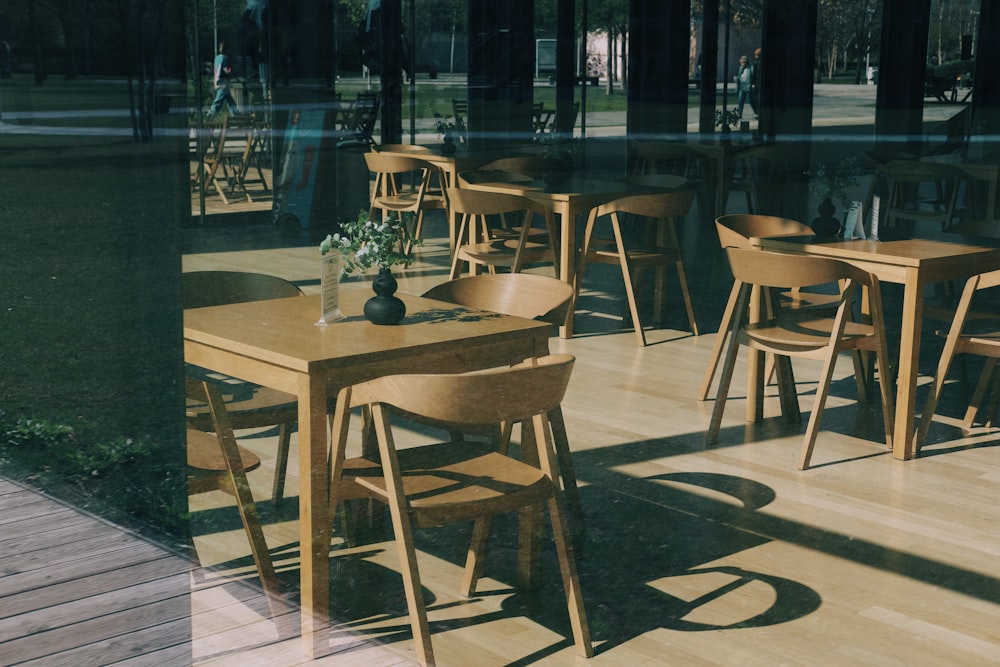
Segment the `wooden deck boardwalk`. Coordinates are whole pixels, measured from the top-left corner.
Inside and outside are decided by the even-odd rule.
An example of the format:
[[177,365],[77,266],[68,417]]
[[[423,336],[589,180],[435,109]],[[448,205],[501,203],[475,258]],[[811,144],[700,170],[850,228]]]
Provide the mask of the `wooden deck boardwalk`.
[[190,617],[191,562],[124,530],[5,479],[0,479],[0,665],[184,664],[192,656]]

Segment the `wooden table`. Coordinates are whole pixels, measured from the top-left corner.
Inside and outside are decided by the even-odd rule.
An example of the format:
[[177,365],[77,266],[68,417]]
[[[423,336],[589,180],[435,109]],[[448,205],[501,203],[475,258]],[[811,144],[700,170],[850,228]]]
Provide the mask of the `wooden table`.
[[[558,186],[548,186],[544,181],[513,178],[508,180],[486,181],[471,181],[464,179],[463,187],[479,190],[522,195],[551,208],[559,220],[560,231],[559,248],[559,278],[570,284],[575,284],[577,246],[576,241],[576,216],[587,213],[596,206],[626,195],[660,191],[657,187],[614,181],[607,181],[570,177]],[[573,337],[573,313],[568,313],[566,324],[560,328],[560,336],[564,338]]]
[[881,242],[864,240],[823,240],[811,235],[754,239],[755,243],[765,250],[823,256],[845,261],[875,274],[882,281],[904,285],[898,370],[896,375],[897,387],[893,441],[893,456],[904,461],[915,456],[916,393],[923,315],[924,288],[932,283],[966,279],[973,275],[1000,269],[1000,241],[948,234],[933,237]]
[[330,545],[331,516],[328,506],[328,451],[327,400],[343,387],[392,373],[462,372],[510,364],[547,353],[550,324],[492,313],[463,318],[472,311],[452,304],[400,294],[407,306],[407,314],[401,325],[376,327],[361,316],[364,301],[372,295],[368,284],[357,284],[341,289],[341,307],[347,319],[325,326],[315,325],[320,315],[319,295],[186,310],[184,314],[184,357],[188,363],[297,395],[299,404],[299,484],[301,563],[301,627],[308,654],[313,658],[328,652],[329,600],[328,554]]
[[458,174],[462,172],[477,169],[494,160],[512,156],[518,154],[517,149],[508,148],[501,150],[473,151],[468,149],[466,144],[456,144],[456,152],[444,155],[441,150],[442,143],[436,144],[395,144],[379,146],[373,146],[372,150],[377,152],[408,157],[415,157],[431,163],[439,167],[446,177],[448,186],[455,186],[458,182]]
[[743,140],[742,133],[729,133],[737,140],[726,143],[719,141],[709,143],[703,142],[687,142],[687,147],[699,154],[708,165],[703,166],[703,172],[709,193],[714,193],[713,212],[712,220],[724,215],[731,188],[731,177],[735,168],[735,163],[740,154],[759,145],[750,141]]

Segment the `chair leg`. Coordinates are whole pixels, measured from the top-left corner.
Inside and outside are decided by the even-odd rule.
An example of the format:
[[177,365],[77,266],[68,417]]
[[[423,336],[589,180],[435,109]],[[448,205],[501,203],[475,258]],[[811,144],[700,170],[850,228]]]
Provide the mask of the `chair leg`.
[[699,336],[700,334],[694,312],[691,298],[682,261],[678,258],[676,265],[681,292],[693,336]]
[[279,506],[282,502],[290,447],[291,427],[291,423],[284,423],[279,426],[279,434],[275,465],[275,474],[272,493],[272,502],[275,506]]
[[[738,354],[739,342],[738,337],[734,331],[737,325],[734,324],[728,332],[727,352],[720,377],[718,392],[709,427],[706,436],[706,444],[714,444],[717,440],[726,403]],[[730,320],[735,322],[736,314],[745,312],[751,288],[738,282],[733,286],[738,295],[737,303]]]
[[632,317],[632,323],[640,346],[646,346],[647,343],[645,333],[639,315],[636,297],[636,291],[630,263],[627,257],[627,252],[619,246],[620,260],[630,312]]
[[1000,375],[994,374],[992,385],[990,390],[991,394],[987,417],[984,421],[985,428],[993,428],[993,419],[996,413],[998,405],[1000,402]]
[[804,470],[809,467],[818,432],[819,425],[821,421],[825,407],[825,403],[829,394],[830,384],[837,360],[837,354],[834,352],[825,360],[807,427],[799,462],[799,469]]
[[554,485],[553,495],[548,502],[549,515],[567,602],[567,606],[577,652],[581,655],[588,658],[593,656],[593,646],[591,642],[573,545],[566,526],[563,496],[558,485],[558,476],[559,472],[554,443],[551,439],[546,415],[535,415],[532,420],[532,431],[535,437],[531,439],[536,445],[536,456],[540,466]]
[[[963,421],[963,427],[967,430],[972,428],[981,405],[993,378],[996,362],[996,358],[987,358],[986,363],[978,380],[965,415]],[[992,381],[996,384],[996,378]]]
[[706,369],[699,392],[698,399],[703,401],[707,400],[715,374],[722,359],[722,351],[731,327],[739,292],[739,284],[734,284],[721,321],[711,355],[709,365]]
[[467,598],[475,595],[477,583],[482,576],[485,565],[486,549],[492,522],[490,517],[481,517],[474,522],[473,531],[466,562],[460,594]]
[[569,519],[573,522],[572,531],[577,543],[581,543],[584,535],[584,526],[582,508],[579,497],[579,492],[565,425],[561,407],[557,408],[549,413],[549,420],[552,431],[557,464],[566,504],[569,510]]
[[789,421],[800,421],[801,417],[795,385],[793,368],[789,357],[783,356],[769,355],[774,367],[775,373],[777,378],[782,415]]
[[276,611],[272,599],[277,597],[280,593],[280,589],[256,507],[245,475],[230,473],[230,482],[245,532],[249,541],[253,558],[257,567],[263,588],[267,596],[273,612]]

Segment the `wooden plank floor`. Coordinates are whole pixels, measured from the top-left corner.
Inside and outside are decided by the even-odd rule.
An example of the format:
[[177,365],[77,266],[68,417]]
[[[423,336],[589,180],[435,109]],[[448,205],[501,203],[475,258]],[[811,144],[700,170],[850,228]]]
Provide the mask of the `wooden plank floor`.
[[[714,404],[693,399],[716,335],[689,336],[677,297],[669,328],[650,331],[651,346],[638,349],[631,331],[617,331],[623,293],[614,271],[589,278],[577,317],[578,338],[552,341],[553,351],[573,353],[578,361],[564,405],[587,525],[580,561],[583,590],[598,654],[588,663],[574,655],[551,546],[546,553],[547,587],[533,595],[513,590],[512,525],[498,525],[485,586],[473,600],[456,596],[468,533],[461,529],[423,530],[417,541],[438,661],[443,665],[799,664],[822,665],[976,665],[1000,663],[1000,584],[994,563],[1000,553],[997,432],[980,429],[965,435],[956,426],[976,364],[957,364],[943,416],[938,418],[922,458],[907,462],[893,460],[880,440],[880,407],[858,405],[848,362],[840,364],[810,471],[795,469],[803,425],[783,422],[772,387],[762,424],[745,424],[741,377],[737,376],[718,445],[706,448],[703,437]],[[349,552],[334,539],[331,594],[338,623],[332,637],[349,630],[386,642],[384,661],[413,658],[394,547],[387,541]],[[687,226],[682,232],[702,330],[714,331],[731,281],[711,230]],[[316,290],[314,246],[186,255],[184,268],[266,269]],[[447,251],[440,238],[427,243],[412,268],[399,272],[401,290],[416,294],[445,278]],[[802,410],[810,410],[818,367],[795,363]],[[295,521],[275,521],[268,526],[271,547],[298,544]],[[273,664],[297,664],[291,653],[272,645],[243,654]],[[274,459],[273,436],[246,441],[268,461]],[[940,344],[930,333],[922,371],[932,373]],[[364,646],[337,656],[368,660],[380,650]],[[268,494],[269,472],[256,480],[262,498]],[[282,569],[295,581],[294,558]]]
[[[1000,555],[997,432],[980,429],[964,435],[956,426],[976,364],[956,364],[945,405],[921,459],[895,462],[880,443],[880,408],[857,405],[849,363],[840,364],[810,471],[794,468],[804,425],[782,421],[772,388],[761,424],[744,423],[741,378],[737,376],[719,444],[706,448],[703,438],[713,404],[693,399],[715,335],[689,336],[677,298],[666,328],[649,331],[651,346],[638,349],[632,331],[617,329],[622,300],[621,281],[597,268],[589,276],[577,321],[580,336],[568,341],[552,339],[552,351],[573,353],[578,359],[564,408],[587,527],[579,557],[583,591],[597,653],[589,663],[574,654],[552,547],[546,544],[543,589],[532,594],[515,590],[512,521],[497,521],[482,591],[468,601],[456,595],[469,530],[461,526],[418,531],[417,548],[437,658],[440,665],[903,665],[979,665],[1000,663],[1000,584],[995,565]],[[311,662],[303,656],[292,615],[271,619],[256,589],[249,552],[230,499],[218,493],[192,497],[192,528],[202,568],[190,575],[176,559],[118,535],[78,528],[69,509],[43,510],[22,491],[0,488],[0,639],[0,663],[63,664],[44,654],[56,632],[101,642],[110,652],[93,664],[302,665],[411,665],[414,656],[394,546],[387,539],[348,551],[336,536],[331,544],[332,656]],[[292,592],[298,577],[297,461],[294,436],[286,503],[277,510],[268,502],[276,433],[245,432],[241,443],[259,452],[265,464],[250,476],[281,581]],[[715,331],[730,281],[711,230],[691,221],[681,230],[698,316],[704,331]],[[183,268],[266,270],[316,290],[317,258],[314,246],[261,245],[254,250],[186,254]],[[445,278],[447,249],[433,233],[412,267],[399,273],[402,290],[416,294]],[[795,364],[802,409],[810,410],[816,367]],[[940,343],[931,339],[921,369],[930,373]],[[85,560],[100,570],[82,578],[72,573]],[[49,540],[77,547],[45,549]]]

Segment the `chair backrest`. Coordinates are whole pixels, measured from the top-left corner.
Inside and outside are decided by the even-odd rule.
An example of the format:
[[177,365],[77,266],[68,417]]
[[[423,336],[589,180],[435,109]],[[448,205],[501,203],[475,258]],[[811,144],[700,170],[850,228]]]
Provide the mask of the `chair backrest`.
[[885,164],[882,168],[890,178],[897,182],[914,183],[947,182],[955,184],[968,178],[965,172],[956,166],[937,162],[915,160],[892,160]]
[[448,302],[467,307],[508,315],[543,321],[556,325],[564,324],[574,291],[570,284],[554,278],[535,274],[521,273],[485,274],[460,278],[439,284],[424,293],[423,297]]
[[463,188],[447,188],[447,195],[453,214],[488,215],[497,215],[522,211],[528,211],[544,215],[547,210],[542,204],[523,196],[506,193],[500,193],[474,190]]
[[877,279],[871,274],[857,267],[842,261],[809,255],[797,255],[734,247],[727,247],[726,251],[734,278],[743,283],[782,289],[813,286],[848,280],[870,287],[877,287]]
[[279,277],[265,274],[229,271],[196,271],[183,273],[181,281],[182,307],[186,309],[289,297],[303,295],[302,290],[292,283]]
[[543,156],[535,155],[513,157],[503,158],[492,161],[480,167],[478,171],[498,171],[517,174],[534,177],[544,174],[548,170],[549,161]]
[[651,218],[661,219],[674,218],[685,215],[689,210],[694,197],[694,191],[682,191],[655,193],[647,193],[625,196],[603,204],[595,210],[594,215],[598,217],[614,213],[626,213]]
[[402,178],[396,178],[408,174],[419,174],[419,182],[414,182],[409,194],[416,195],[412,202],[413,211],[419,209],[429,202],[437,202],[440,192],[436,187],[432,189],[432,182],[445,183],[446,179],[437,165],[418,157],[404,156],[370,151],[363,154],[368,168],[376,176],[372,195],[376,198],[399,195],[408,189],[402,187],[406,181]]
[[373,150],[363,154],[369,170],[378,174],[401,174],[413,172],[434,172],[436,166],[416,156],[412,157],[378,152]]
[[545,356],[516,366],[464,374],[395,375],[382,377],[350,388],[350,404],[354,406],[374,404],[385,404],[411,414],[445,424],[466,425],[485,425],[520,421],[555,410],[562,403],[575,360],[571,354]]
[[660,188],[673,191],[682,190],[688,190],[695,191],[697,187],[696,183],[683,176],[671,174],[649,173],[641,173],[622,178],[621,182],[644,186]]
[[715,222],[721,245],[724,249],[729,247],[750,248],[752,238],[801,235],[814,233],[808,225],[794,220],[773,216],[745,214],[733,214],[719,217]]
[[429,147],[411,144],[383,144],[380,146],[373,146],[371,151],[378,152],[384,152],[407,153],[412,154],[417,157],[422,155],[433,154],[433,150]]

